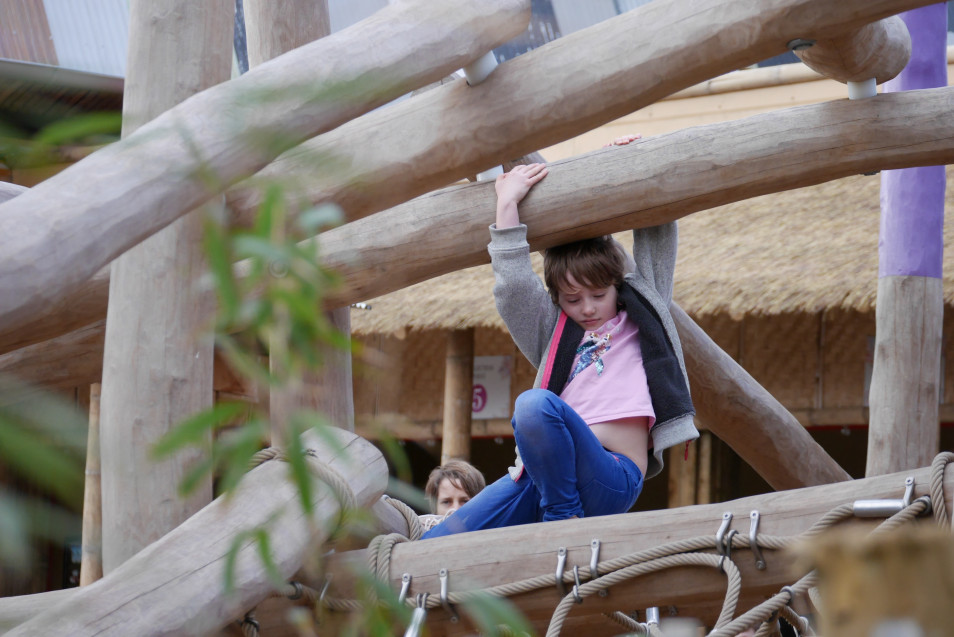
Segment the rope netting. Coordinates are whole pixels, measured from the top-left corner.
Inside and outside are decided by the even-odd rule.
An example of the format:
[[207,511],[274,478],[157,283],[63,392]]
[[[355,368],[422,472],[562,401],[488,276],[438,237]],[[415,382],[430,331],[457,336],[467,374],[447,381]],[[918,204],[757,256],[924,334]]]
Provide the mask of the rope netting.
[[[815,635],[807,618],[801,616],[789,605],[799,596],[806,595],[814,607],[819,608],[815,571],[810,572],[761,603],[736,617],[735,613],[741,590],[741,575],[730,554],[737,549],[764,550],[780,550],[815,536],[855,515],[852,502],[837,506],[824,514],[807,530],[793,536],[776,536],[758,533],[754,547],[749,537],[733,531],[724,536],[722,547],[709,535],[679,540],[600,562],[592,574],[589,566],[579,566],[576,573],[563,572],[562,583],[573,587],[559,602],[553,612],[546,635],[552,637],[559,635],[570,611],[587,597],[639,576],[685,566],[720,570],[726,577],[726,591],[719,616],[707,637],[731,637],[757,626],[757,637],[779,634],[779,618],[784,619],[802,635]],[[954,453],[944,452],[935,457],[931,467],[930,495],[917,498],[883,521],[871,531],[872,535],[890,532],[910,523],[921,515],[931,512],[940,528],[949,529],[951,524],[944,498],[944,474],[947,464],[954,462]],[[420,606],[425,610],[462,603],[481,595],[508,597],[552,587],[558,582],[553,571],[517,581],[484,588],[449,592],[442,599],[438,595],[408,596],[403,602],[409,606]],[[421,538],[421,527],[413,510],[398,499],[384,498],[401,513],[408,523],[410,538],[396,533],[374,537],[367,549],[369,571],[382,582],[390,582],[391,551],[396,544]],[[365,607],[362,601],[333,598],[293,582],[288,588],[275,594],[304,596],[331,610],[358,611]],[[603,615],[634,635],[666,636],[657,622],[639,622],[621,610]],[[257,637],[257,632],[245,634]]]

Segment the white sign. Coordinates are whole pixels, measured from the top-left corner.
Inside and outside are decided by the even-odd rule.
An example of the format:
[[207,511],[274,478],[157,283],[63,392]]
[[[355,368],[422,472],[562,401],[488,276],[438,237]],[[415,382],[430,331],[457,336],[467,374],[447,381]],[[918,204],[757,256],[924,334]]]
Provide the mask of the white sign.
[[473,384],[472,420],[483,419],[511,418],[510,390],[511,382],[512,356],[474,356]]

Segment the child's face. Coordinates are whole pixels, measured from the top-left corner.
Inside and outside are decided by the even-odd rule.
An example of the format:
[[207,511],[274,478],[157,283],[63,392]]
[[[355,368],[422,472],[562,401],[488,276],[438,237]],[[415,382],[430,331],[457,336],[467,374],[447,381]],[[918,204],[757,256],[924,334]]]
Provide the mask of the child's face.
[[584,285],[578,282],[568,272],[567,279],[559,288],[559,306],[566,313],[568,317],[586,330],[595,330],[617,315],[617,289],[613,286],[602,288],[595,288]]
[[449,478],[443,478],[438,485],[435,514],[444,515],[450,511],[459,509],[464,504],[470,500],[470,497],[457,481],[453,481]]

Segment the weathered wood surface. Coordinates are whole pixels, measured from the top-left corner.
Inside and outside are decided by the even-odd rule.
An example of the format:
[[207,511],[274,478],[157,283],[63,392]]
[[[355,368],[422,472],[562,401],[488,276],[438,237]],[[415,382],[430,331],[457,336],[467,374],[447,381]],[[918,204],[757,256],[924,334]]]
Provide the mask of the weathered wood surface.
[[860,82],[874,78],[879,85],[896,77],[905,67],[911,57],[911,37],[903,20],[897,16],[892,16],[834,38],[819,40],[812,47],[794,52],[806,65],[819,73],[843,83]]
[[28,190],[27,187],[3,181],[0,181],[0,204],[19,195]]
[[[712,340],[677,304],[673,303],[670,307],[683,347],[693,400],[698,416],[708,429],[726,443],[775,489],[780,490],[827,484],[851,479],[850,475],[819,445],[793,415]],[[929,459],[915,466],[929,465]]]
[[[834,5],[827,0],[773,0],[754,3],[743,0],[713,0],[703,3],[657,0],[562,38],[501,64],[487,80],[474,88],[458,81],[362,117],[302,146],[276,161],[264,174],[284,177],[299,175],[312,202],[331,200],[342,206],[349,219],[359,218],[585,132],[702,81],[785,52],[787,43],[794,38],[830,39],[901,11],[930,4],[932,0],[844,0]],[[258,199],[251,193],[234,192],[229,195],[229,206],[246,217]],[[375,143],[354,143],[369,138]]]
[[[549,177],[535,187],[521,207],[521,215],[529,223],[531,248],[535,250],[567,241],[662,223],[702,210],[764,194],[821,183],[854,174],[890,168],[954,163],[954,147],[947,141],[954,136],[954,87],[880,95],[874,99],[850,102],[845,100],[783,110],[729,122],[694,127],[552,163]],[[378,214],[322,233],[319,241],[323,262],[342,273],[342,287],[330,293],[327,303],[333,307],[366,300],[448,272],[489,262],[487,226],[492,222],[495,198],[492,182],[445,188]],[[77,298],[70,324],[89,322],[105,317],[105,306],[79,305]],[[30,342],[27,328],[0,326],[0,352],[6,352],[12,342]],[[54,315],[33,322],[44,325],[47,338],[57,333]],[[95,292],[87,291],[89,297],[106,297],[103,280]],[[89,311],[87,318],[79,318],[79,311]]]
[[[297,489],[290,482],[286,463],[273,459],[252,470],[230,498],[220,497],[169,534],[149,546],[99,581],[63,597],[67,599],[35,596],[31,600],[0,599],[0,626],[9,626],[11,613],[23,618],[24,609],[47,608],[7,634],[11,635],[122,635],[203,635],[240,616],[268,595],[271,587],[253,540],[243,541],[235,565],[235,592],[227,595],[223,589],[226,556],[236,535],[264,524],[270,529],[272,557],[281,577],[289,578],[302,567],[308,551],[318,548],[328,532],[322,524],[310,525],[300,508]],[[331,466],[350,486],[360,507],[371,506],[382,494],[387,484],[387,467],[384,458],[372,444],[348,432],[334,430],[330,432],[342,447],[339,451],[308,437],[305,447],[317,450],[318,457],[307,461],[317,466]],[[339,499],[327,488],[316,488],[313,499],[317,520],[333,520],[339,514]],[[49,608],[49,599],[59,602]]]
[[[424,591],[436,596],[440,591],[438,571],[448,568],[450,592],[497,585],[555,573],[557,550],[562,546],[568,549],[567,570],[578,564],[585,578],[590,560],[592,539],[600,539],[600,563],[672,542],[703,536],[713,539],[726,511],[734,514],[731,528],[748,538],[751,510],[760,511],[759,535],[788,536],[803,532],[834,507],[862,499],[901,499],[906,476],[916,477],[915,498],[929,493],[930,467],[910,472],[744,498],[730,502],[585,519],[536,524],[468,533],[438,539],[398,544],[391,554],[389,582],[398,591],[403,573],[412,575],[411,596]],[[601,613],[615,610],[644,612],[647,607],[674,608],[680,617],[698,617],[711,626],[718,614],[725,591],[725,577],[714,568],[680,567],[637,578],[613,587],[606,598],[590,596],[572,610],[564,634],[586,627],[586,635],[618,635],[619,626],[603,619]],[[754,556],[748,549],[736,547],[732,555],[742,575],[742,592],[738,608],[744,611],[797,579],[791,570],[791,558],[779,552],[762,549],[768,566],[763,572],[756,569]],[[532,622],[542,635],[559,598],[555,585],[541,590],[509,597]],[[333,555],[330,565],[334,579],[330,595],[347,596],[348,567],[365,564],[365,550]],[[470,627],[466,621],[452,625],[446,612],[439,608],[428,611],[428,625],[433,636],[464,634]],[[948,469],[944,477],[945,500],[949,512],[954,488],[954,470]]]
[[390,5],[361,22],[259,66],[240,77],[206,90],[140,128],[137,133],[92,155],[0,206],[0,325],[22,324],[122,253],[235,182],[259,170],[280,153],[321,132],[327,131],[416,87],[439,79],[523,31],[530,16],[528,0],[448,1],[439,3],[410,0]]
[[455,458],[470,461],[473,399],[474,328],[455,330],[448,333],[445,366],[443,406],[443,422],[441,452],[441,464]]
[[81,550],[81,561],[79,585],[85,586],[98,580],[103,576],[102,557],[102,510],[100,440],[100,407],[101,387],[100,383],[91,383],[90,390],[86,464],[85,471]]
[[876,317],[879,335],[875,342],[874,363],[869,393],[869,419],[866,476],[873,476],[926,464],[939,451],[940,429],[938,415],[938,398],[940,390],[940,353],[942,349],[943,303],[942,278],[915,276],[890,276],[879,278]]
[[[207,475],[188,497],[178,497],[178,483],[203,453],[211,451],[211,435],[206,437],[206,449],[192,448],[161,462],[149,462],[149,446],[186,418],[212,405],[213,342],[200,336],[214,305],[209,298],[199,299],[198,282],[206,268],[203,255],[203,209],[185,215],[116,258],[112,263],[104,349],[101,400],[102,569],[105,574],[173,529],[213,499],[212,475]],[[231,73],[234,6],[231,0],[214,0],[198,3],[187,0],[134,0],[130,6],[130,41],[138,44],[129,50],[123,100],[122,138],[129,139],[141,127],[195,94],[228,80]]]
[[[295,413],[304,410],[318,411],[331,422],[349,431],[354,431],[354,412],[351,353],[348,349],[327,347],[322,350],[324,365],[320,372],[304,374],[301,379],[291,379],[283,386],[271,386],[268,405],[273,445],[281,445],[283,436],[287,433],[289,420]],[[330,34],[330,20],[327,0],[287,0],[280,2],[265,0],[245,0],[244,9],[250,67],[254,67],[277,56]],[[346,307],[329,311],[329,319],[339,331],[350,336],[350,309]],[[362,42],[351,44],[361,48]]]

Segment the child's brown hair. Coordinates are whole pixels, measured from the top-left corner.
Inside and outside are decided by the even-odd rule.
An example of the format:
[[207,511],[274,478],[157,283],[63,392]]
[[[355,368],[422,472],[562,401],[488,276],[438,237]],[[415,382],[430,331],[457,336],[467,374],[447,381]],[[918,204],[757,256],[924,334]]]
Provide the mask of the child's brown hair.
[[471,498],[481,491],[486,485],[484,476],[478,469],[466,461],[457,459],[450,459],[442,465],[435,467],[431,472],[425,487],[425,493],[430,502],[432,511],[436,512],[437,500],[437,493],[441,482],[446,479],[457,485]]
[[547,249],[544,255],[544,279],[553,303],[559,305],[559,286],[568,280],[568,273],[578,282],[589,287],[602,288],[613,286],[619,289],[622,284],[625,268],[624,257],[618,245],[609,235],[565,244]]

